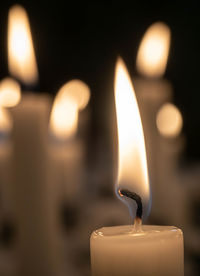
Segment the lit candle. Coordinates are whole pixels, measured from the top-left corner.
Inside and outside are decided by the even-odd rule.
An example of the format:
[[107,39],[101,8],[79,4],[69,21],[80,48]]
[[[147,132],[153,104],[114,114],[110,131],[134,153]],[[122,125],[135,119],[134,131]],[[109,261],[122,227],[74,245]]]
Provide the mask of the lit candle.
[[[0,215],[0,219],[5,216],[9,216],[10,215],[11,207],[11,183],[12,179],[11,175],[12,175],[11,171],[12,165],[11,166],[12,156],[12,147],[13,145],[10,136],[13,127],[13,123],[12,118],[9,112],[5,108],[0,105],[0,210],[1,208]],[[0,93],[1,95],[1,90]]]
[[77,250],[76,244],[76,232],[73,231],[73,222],[71,222],[69,211],[77,210],[76,209],[81,198],[83,198],[84,180],[84,165],[85,149],[84,144],[80,136],[80,129],[82,126],[79,120],[82,114],[79,114],[79,111],[84,109],[87,105],[90,97],[90,89],[82,80],[75,79],[68,82],[61,87],[56,96],[52,107],[49,124],[49,131],[50,137],[48,147],[48,175],[49,179],[48,183],[51,183],[49,189],[53,206],[54,206],[53,211],[55,213],[55,217],[60,213],[63,230],[67,231],[67,235],[61,235],[60,249],[63,254],[64,265],[67,271],[74,275],[76,268],[73,259],[69,257],[75,255]]
[[[159,169],[159,163],[161,158],[158,147],[160,138],[156,124],[156,117],[159,110],[162,105],[167,102],[170,102],[172,98],[172,88],[170,82],[163,78],[165,72],[168,59],[170,44],[170,36],[171,36],[169,27],[165,24],[161,22],[156,22],[148,28],[143,37],[138,51],[136,63],[137,69],[140,75],[138,77],[134,77],[134,84],[137,98],[142,120],[146,145],[147,156],[150,178],[152,186],[152,190],[155,195],[157,191],[157,186],[160,185],[157,175]],[[157,197],[153,202],[152,211],[152,215],[157,207],[158,211]]]
[[109,275],[122,276],[130,276],[134,275],[139,276],[160,275],[167,276],[176,275],[183,276],[183,237],[181,229],[171,226],[161,226],[141,225],[142,212],[146,217],[150,208],[150,192],[144,141],[142,126],[133,87],[125,65],[121,59],[119,59],[116,66],[115,83],[115,97],[117,118],[118,132],[119,158],[118,163],[118,175],[116,191],[120,198],[129,206],[131,215],[136,217],[134,221],[134,225],[111,227],[103,227],[93,232],[91,236],[91,254],[92,276]]
[[51,177],[57,185],[57,189],[60,187],[61,196],[65,201],[67,198],[70,203],[72,199],[78,198],[78,195],[82,190],[80,186],[82,182],[81,180],[83,177],[84,147],[83,142],[78,135],[79,117],[79,111],[84,109],[87,105],[90,97],[90,89],[83,81],[76,79],[68,82],[60,88],[55,98],[52,108],[49,125],[49,131],[51,138],[49,145],[49,160],[52,162]]
[[13,212],[12,187],[12,180],[13,170],[12,166],[13,154],[13,141],[12,137],[13,125],[13,119],[11,114],[9,108],[13,107],[19,103],[21,96],[21,91],[20,86],[16,80],[7,77],[0,81],[0,87],[0,181],[1,185],[0,189],[1,199],[1,211],[3,219],[6,218],[6,222],[12,223],[10,220],[13,215],[12,212]]
[[[34,275],[54,275],[60,273],[60,265],[57,236],[57,223],[52,210],[52,206],[49,200],[49,190],[47,178],[47,141],[48,123],[48,118],[51,104],[50,97],[46,94],[39,94],[28,92],[23,92],[21,102],[16,106],[10,109],[13,116],[13,181],[12,185],[13,201],[13,213],[17,225],[18,241],[17,253],[19,257],[20,267],[19,274]],[[8,18],[8,58],[9,72],[21,82],[27,86],[32,86],[38,82],[38,73],[36,61],[28,17],[26,12],[23,7],[16,5],[10,8]]]
[[[159,108],[156,118],[156,123],[158,131],[159,138],[157,143],[157,147],[159,150],[155,152],[158,161],[157,164],[157,184],[155,190],[157,203],[157,207],[159,206],[159,208],[154,208],[154,217],[163,218],[163,220],[167,220],[182,226],[183,216],[185,216],[182,206],[184,190],[181,182],[179,173],[180,169],[179,165],[180,157],[184,147],[185,141],[183,134],[181,133],[183,124],[183,120],[182,115],[180,111],[174,104],[168,102],[163,105]],[[173,197],[170,195],[173,193]],[[176,200],[173,200],[175,196]]]

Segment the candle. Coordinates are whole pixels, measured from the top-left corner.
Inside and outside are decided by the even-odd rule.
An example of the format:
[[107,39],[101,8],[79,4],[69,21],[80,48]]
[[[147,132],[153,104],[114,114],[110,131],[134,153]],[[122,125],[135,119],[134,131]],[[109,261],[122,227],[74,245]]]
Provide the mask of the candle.
[[83,81],[74,79],[68,82],[60,88],[53,103],[49,125],[49,131],[51,138],[49,145],[49,159],[52,164],[50,165],[52,174],[50,178],[55,178],[53,182],[57,183],[57,189],[60,187],[61,196],[63,200],[67,199],[70,203],[72,199],[78,198],[82,190],[80,186],[82,182],[84,150],[84,145],[78,134],[79,116],[79,111],[84,109],[87,105],[90,97],[90,89]]
[[[159,147],[160,145],[160,136],[157,129],[156,122],[156,117],[159,110],[162,105],[172,100],[172,90],[171,83],[167,80],[163,78],[165,72],[168,59],[170,43],[170,36],[171,36],[169,27],[165,24],[161,22],[156,22],[148,28],[143,37],[138,51],[136,63],[137,69],[140,75],[138,77],[134,77],[134,81],[135,89],[142,120],[146,145],[147,156],[150,178],[153,192],[157,196],[157,186],[160,185],[158,177],[158,171],[161,170],[160,165],[160,159],[162,158]],[[152,216],[158,210],[159,206],[157,201],[158,197],[156,196],[152,208]]]
[[[9,217],[11,210],[11,189],[12,173],[11,168],[12,168],[11,164],[12,156],[12,148],[13,144],[12,144],[10,135],[13,127],[13,121],[11,116],[9,112],[4,107],[0,106],[0,207],[1,205],[0,219],[5,216],[8,215]],[[0,93],[1,95],[1,90]]]
[[71,221],[71,213],[79,207],[80,199],[83,199],[84,158],[85,152],[85,147],[80,135],[81,122],[79,121],[81,115],[79,111],[84,109],[87,105],[90,97],[90,89],[82,80],[75,79],[68,82],[61,87],[56,96],[52,107],[49,124],[49,131],[50,137],[48,147],[48,158],[49,178],[51,197],[53,202],[55,215],[59,214],[61,219],[62,224],[61,224],[66,235],[62,235],[61,242],[61,250],[63,254],[64,265],[67,271],[72,274],[76,273],[76,266],[73,257],[77,251],[77,247],[76,232],[73,227],[74,220]]
[[[60,257],[58,248],[58,231],[56,218],[52,209],[54,207],[49,199],[49,186],[47,174],[47,141],[48,123],[50,108],[50,97],[46,94],[39,94],[28,92],[23,92],[21,102],[16,106],[10,109],[13,116],[13,179],[12,183],[13,203],[13,213],[15,218],[18,236],[17,250],[19,265],[19,275],[59,275],[61,270]],[[27,86],[31,86],[37,83],[38,77],[38,73],[28,17],[26,12],[23,7],[16,5],[9,10],[8,23],[8,63],[10,73]]]
[[160,275],[168,276],[171,275],[183,275],[183,238],[182,231],[176,227],[168,226],[153,226],[141,225],[141,218],[148,215],[150,207],[150,192],[146,158],[144,140],[141,121],[133,87],[125,65],[121,59],[119,59],[116,66],[115,83],[115,97],[117,118],[118,132],[119,158],[118,163],[118,176],[116,188],[117,195],[128,205],[132,217],[135,216],[134,225],[101,228],[91,234],[91,263],[93,276],[113,275],[117,276],[124,275],[128,276],[135,275],[139,276]]
[[13,153],[13,142],[12,138],[13,138],[12,134],[13,130],[13,119],[11,114],[9,108],[16,106],[19,102],[21,98],[21,91],[20,86],[16,80],[7,77],[0,81],[0,178],[1,188],[0,186],[1,202],[1,215],[4,223],[5,222],[12,225],[13,213],[12,183],[13,171],[12,165]]
[[[173,223],[175,222],[179,225],[182,225],[183,217],[184,216],[183,211],[182,205],[184,194],[183,196],[184,190],[182,184],[180,184],[179,166],[178,166],[180,157],[185,143],[184,137],[181,132],[183,124],[183,120],[182,115],[180,111],[174,104],[170,103],[165,103],[158,111],[156,118],[156,123],[159,137],[158,142],[159,153],[157,150],[155,154],[159,160],[159,168],[157,171],[157,182],[161,185],[157,185],[155,191],[157,195],[157,203],[160,208],[154,208],[154,216],[170,221]],[[171,195],[173,191],[174,196]],[[176,200],[173,200],[175,196]],[[172,211],[176,209],[176,212]]]

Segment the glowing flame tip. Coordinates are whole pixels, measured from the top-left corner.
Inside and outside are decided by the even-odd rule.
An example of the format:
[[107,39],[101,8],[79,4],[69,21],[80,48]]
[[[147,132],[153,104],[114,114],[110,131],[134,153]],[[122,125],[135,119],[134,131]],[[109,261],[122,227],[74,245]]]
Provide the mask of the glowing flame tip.
[[166,67],[167,62],[169,53],[170,41],[171,33],[169,27],[165,23],[161,22],[156,22],[149,27],[145,33],[140,45],[138,52],[137,59],[136,63],[138,71],[143,75],[150,77],[160,77],[164,74]]
[[38,78],[38,74],[37,67],[32,40],[30,26],[27,13],[23,7],[19,5],[15,5],[10,8],[8,16],[8,65],[10,73],[24,83],[29,85],[37,82]]

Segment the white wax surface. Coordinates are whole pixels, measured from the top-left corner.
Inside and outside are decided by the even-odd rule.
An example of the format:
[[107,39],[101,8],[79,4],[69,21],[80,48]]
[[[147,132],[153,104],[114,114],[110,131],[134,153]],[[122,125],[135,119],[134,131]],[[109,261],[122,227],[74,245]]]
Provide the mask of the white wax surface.
[[58,245],[57,239],[58,233],[55,214],[50,197],[49,185],[47,175],[48,177],[47,159],[48,125],[50,109],[50,98],[48,94],[35,94],[27,92],[23,94],[21,103],[11,109],[14,121],[13,136],[14,149],[13,158],[13,172],[14,170],[12,191],[13,195],[13,211],[17,225],[18,243],[17,249],[18,257],[21,263],[20,268],[19,275],[27,275],[31,276],[40,275],[59,275],[59,269],[60,265]]
[[183,235],[181,230],[172,226],[156,226],[146,225],[142,226],[143,232],[136,232],[133,230],[133,226],[127,225],[129,226],[104,227],[97,230],[92,233],[90,241],[91,251],[91,256],[92,276],[181,276],[184,274],[183,255]]

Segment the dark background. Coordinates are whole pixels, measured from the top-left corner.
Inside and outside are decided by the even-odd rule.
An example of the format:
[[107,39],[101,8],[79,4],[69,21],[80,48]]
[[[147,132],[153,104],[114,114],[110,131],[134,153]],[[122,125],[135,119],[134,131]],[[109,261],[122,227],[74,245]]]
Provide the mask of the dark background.
[[[92,131],[94,136],[101,136],[109,127],[112,102],[113,76],[114,66],[117,55],[122,55],[126,62],[132,74],[135,74],[135,62],[138,45],[147,27],[154,22],[160,20],[166,22],[171,29],[172,39],[169,60],[165,77],[172,82],[174,89],[174,100],[182,112],[184,119],[184,127],[183,131],[186,136],[187,142],[184,158],[187,162],[200,160],[200,124],[199,57],[199,36],[200,22],[198,2],[188,1],[161,1],[157,2],[129,1],[78,1],[33,1],[20,1],[16,3],[23,4],[29,15],[40,78],[40,82],[37,90],[55,94],[61,85],[72,78],[79,78],[88,83],[92,91],[92,96],[90,105],[92,110]],[[16,1],[0,1],[0,79],[8,75],[7,64],[7,15],[9,7]]]

